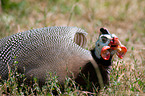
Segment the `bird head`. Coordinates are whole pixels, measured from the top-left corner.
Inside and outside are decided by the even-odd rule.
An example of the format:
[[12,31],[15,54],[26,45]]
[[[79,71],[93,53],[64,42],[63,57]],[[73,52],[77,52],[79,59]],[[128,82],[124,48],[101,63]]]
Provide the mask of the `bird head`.
[[98,39],[96,43],[95,49],[95,53],[98,58],[102,58],[101,57],[105,60],[109,60],[110,58],[111,57],[116,53],[118,57],[122,59],[126,52],[127,52],[127,48],[123,45],[121,43],[118,38],[115,34],[110,34],[108,30],[105,28],[100,28],[100,34]]

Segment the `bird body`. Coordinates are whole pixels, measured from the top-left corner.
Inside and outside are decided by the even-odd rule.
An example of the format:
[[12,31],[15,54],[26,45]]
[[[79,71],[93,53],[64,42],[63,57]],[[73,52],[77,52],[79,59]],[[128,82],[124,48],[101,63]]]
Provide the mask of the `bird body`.
[[[106,56],[105,53],[99,52],[99,58],[94,54],[98,54],[97,48],[91,51],[84,49],[83,47],[86,43],[86,37],[85,37],[87,34],[83,29],[75,27],[46,27],[44,28],[34,29],[19,33],[6,37],[0,40],[0,74],[2,79],[7,79],[8,77],[8,65],[13,71],[13,67],[18,65],[18,71],[25,74],[28,80],[34,77],[38,78],[38,79],[40,83],[44,83],[45,82],[45,78],[48,72],[52,72],[52,74],[56,74],[58,77],[59,82],[63,84],[64,80],[65,80],[65,76],[73,77],[78,83],[83,84],[82,78],[78,76],[80,72],[82,69],[82,74],[83,73],[87,76],[89,71],[90,73],[88,74],[92,74],[90,80],[96,83],[98,80],[98,76],[101,82],[102,81],[99,76],[99,70],[95,68],[100,68],[101,74],[103,78],[103,80],[104,84],[106,79],[108,84],[109,77],[106,77],[108,74],[105,67],[101,67],[105,65],[109,66],[111,65],[111,61],[112,55],[110,59],[107,56],[107,61],[100,57],[102,56]],[[110,34],[105,32],[109,32],[105,29],[102,29],[102,34]],[[100,48],[104,48],[105,52],[108,50],[103,47]],[[18,62],[15,66],[14,62]],[[97,41],[97,44],[100,42],[102,41]],[[99,48],[98,45],[95,46]],[[106,36],[104,35],[101,37]]]
[[75,43],[74,41],[74,37],[76,33],[83,33],[83,35],[84,35],[88,34],[83,30],[79,28],[75,27],[46,27],[44,28],[36,29],[27,31],[20,33],[4,38],[0,40],[0,68],[0,74],[4,80],[8,75],[8,69],[7,65],[8,63],[11,68],[16,60],[18,62],[17,66],[20,71],[23,72],[25,71],[25,75],[29,78],[32,76],[39,78],[39,80],[44,82],[45,77],[47,72],[56,72],[56,73],[59,77],[60,82],[64,81],[65,77],[68,73],[67,74],[67,70],[73,73],[75,78],[80,71],[80,67],[82,67],[88,62],[91,57],[90,51],[84,49],[80,46]]

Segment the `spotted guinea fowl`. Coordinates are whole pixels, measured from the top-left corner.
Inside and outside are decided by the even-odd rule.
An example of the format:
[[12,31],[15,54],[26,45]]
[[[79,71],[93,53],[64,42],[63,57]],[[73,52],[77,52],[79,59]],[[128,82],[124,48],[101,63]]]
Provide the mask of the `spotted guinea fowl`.
[[44,28],[34,29],[27,31],[15,34],[8,37],[6,37],[0,40],[0,73],[1,79],[7,79],[8,77],[8,65],[13,71],[14,63],[14,62],[18,61],[18,63],[14,65],[17,66],[19,72],[24,73],[28,81],[33,77],[37,77],[39,81],[39,85],[44,84],[46,75],[48,72],[52,72],[53,76],[56,72],[56,74],[60,83],[63,84],[66,76],[72,77],[76,82],[82,85],[86,85],[86,82],[82,76],[80,74],[80,70],[86,77],[89,76],[89,81],[92,82],[98,86],[109,84],[109,75],[108,70],[111,65],[111,60],[114,53],[117,53],[118,57],[123,58],[127,50],[121,43],[118,38],[114,34],[110,34],[108,30],[104,28],[100,28],[100,35],[94,49],[89,51],[89,50],[84,49],[83,46],[85,46],[86,42],[86,36],[87,34],[83,29],[75,27],[46,27]]

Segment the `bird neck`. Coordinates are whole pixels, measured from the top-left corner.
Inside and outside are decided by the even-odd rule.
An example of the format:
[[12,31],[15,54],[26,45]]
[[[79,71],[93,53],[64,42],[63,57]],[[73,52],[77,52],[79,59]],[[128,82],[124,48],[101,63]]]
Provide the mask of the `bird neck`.
[[111,55],[109,60],[104,60],[101,56],[99,59],[95,52],[95,48],[92,50],[91,51],[92,56],[97,63],[97,64],[101,64],[105,66],[109,66],[112,65],[112,57]]

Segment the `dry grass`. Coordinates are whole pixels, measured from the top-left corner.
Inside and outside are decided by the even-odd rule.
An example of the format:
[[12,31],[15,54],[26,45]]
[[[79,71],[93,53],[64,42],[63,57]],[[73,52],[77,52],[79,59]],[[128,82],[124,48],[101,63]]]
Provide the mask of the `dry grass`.
[[[114,59],[114,63],[113,67],[114,69],[111,73],[111,84],[109,89],[105,91],[103,89],[99,95],[107,95],[105,94],[114,95],[145,95],[145,38],[145,0],[75,0],[77,1],[72,0],[66,1],[68,0],[27,0],[22,3],[18,4],[18,7],[7,8],[7,10],[0,9],[0,38],[19,32],[25,31],[34,28],[40,28],[46,26],[67,26],[68,22],[69,22],[69,26],[77,26],[85,29],[88,33],[88,48],[91,48],[95,43],[98,36],[100,27],[104,27],[108,28],[111,33],[115,33],[119,38],[122,43],[129,49],[126,55],[123,60],[118,60],[117,56]],[[21,1],[19,0],[11,0],[18,3]],[[70,15],[71,17],[70,21],[69,21]]]

